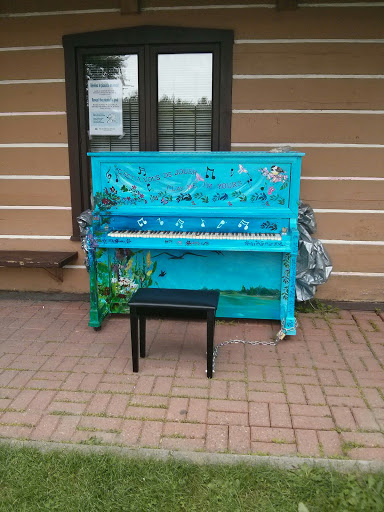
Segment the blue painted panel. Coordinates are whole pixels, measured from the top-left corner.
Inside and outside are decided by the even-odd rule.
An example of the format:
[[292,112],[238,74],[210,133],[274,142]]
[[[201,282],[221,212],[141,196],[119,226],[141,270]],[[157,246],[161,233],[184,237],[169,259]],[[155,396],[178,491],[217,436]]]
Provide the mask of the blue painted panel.
[[300,168],[296,166],[297,153],[280,154],[262,153],[233,153],[191,153],[130,153],[124,154],[124,161],[119,154],[109,153],[94,154],[98,159],[93,168],[93,187],[95,203],[98,210],[107,211],[113,208],[127,209],[138,207],[145,212],[148,208],[155,207],[160,212],[169,208],[176,208],[185,212],[200,207],[208,208],[215,207],[228,217],[235,214],[232,210],[248,208],[254,211],[258,209],[268,210],[270,207],[278,212],[286,208],[295,209],[297,205],[291,204],[290,194],[293,189],[290,185],[291,179],[296,184]]
[[[159,287],[174,288],[180,287],[192,289],[217,289],[221,290],[219,306],[217,314],[219,317],[242,318],[269,318],[280,319],[280,284],[281,254],[239,252],[235,253],[226,251],[203,253],[192,249],[188,251],[151,251],[152,259],[158,262],[156,274],[154,278]],[[167,272],[164,276],[160,277],[163,272]],[[259,294],[262,289],[264,294]]]
[[158,164],[150,162],[143,167],[137,164],[114,164],[102,163],[101,170],[103,191],[100,195],[99,209],[111,205],[143,206],[148,205],[162,208],[176,204],[185,209],[192,209],[196,206],[218,205],[228,210],[233,206],[240,206],[246,202],[250,202],[254,208],[262,208],[272,206],[279,208],[289,203],[289,194],[290,165],[272,166],[262,163],[256,166],[247,161],[230,169],[224,164],[215,163],[215,169],[203,164],[196,165],[191,168],[184,168],[177,164],[168,164],[159,172]]
[[108,249],[110,264],[110,273],[106,272],[105,277],[98,280],[105,283],[99,289],[102,294],[110,295],[111,304],[115,305],[115,311],[120,312],[131,296],[140,286],[151,287],[197,289],[215,289],[221,291],[218,312],[218,317],[247,318],[263,318],[280,319],[280,306],[281,284],[280,274],[282,254],[216,251],[208,251],[204,252],[191,250],[185,251],[169,250],[165,251],[153,250],[141,250],[135,251],[116,249]]

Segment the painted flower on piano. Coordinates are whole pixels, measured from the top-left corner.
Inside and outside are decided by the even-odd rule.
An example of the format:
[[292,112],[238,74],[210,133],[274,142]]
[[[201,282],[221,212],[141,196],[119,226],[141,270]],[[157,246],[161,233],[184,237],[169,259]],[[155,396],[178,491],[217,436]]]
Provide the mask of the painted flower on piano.
[[96,193],[95,198],[95,205],[99,207],[100,209],[105,210],[113,206],[121,204],[136,205],[137,203],[141,203],[146,202],[144,195],[138,190],[136,186],[128,187],[124,185],[120,188],[121,192],[127,193],[130,195],[123,196],[119,196],[117,190],[113,187],[109,188],[105,187],[103,193]]
[[[264,176],[270,181],[273,183],[280,183],[284,184],[288,179],[288,175],[279,167],[275,166],[271,166],[271,170],[269,171],[266,167],[262,169],[259,169],[259,172]],[[284,187],[285,188],[286,184]]]
[[120,277],[119,280],[119,284],[126,287],[130,290],[135,290],[140,286],[132,280],[126,277]]
[[270,188],[269,186],[268,193],[267,191],[268,195],[269,195],[273,194],[271,193],[275,191],[275,188],[271,186]]

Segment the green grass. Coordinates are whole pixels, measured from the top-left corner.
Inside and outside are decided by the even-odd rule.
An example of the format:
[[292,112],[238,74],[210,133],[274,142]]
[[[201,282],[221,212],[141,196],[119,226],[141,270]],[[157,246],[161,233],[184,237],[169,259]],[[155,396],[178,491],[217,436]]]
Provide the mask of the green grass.
[[324,303],[317,299],[311,299],[311,300],[300,302],[296,302],[295,307],[296,312],[303,313],[317,313],[321,315],[325,315],[329,313],[338,313],[339,309],[333,305]]
[[380,332],[380,330],[378,326],[374,321],[370,320],[369,319],[369,323],[370,323],[372,327],[375,332]]
[[153,460],[130,459],[111,454],[81,454],[71,451],[59,451],[42,453],[32,448],[16,448],[3,443],[0,447],[0,512],[14,512],[56,511],[65,512],[97,512],[124,511],[147,512],[157,511],[220,512],[296,512],[300,511],[319,512],[378,512],[384,510],[384,474],[343,474],[304,466],[296,470],[280,470],[266,465],[253,467],[245,465],[197,465],[172,461],[166,463]]

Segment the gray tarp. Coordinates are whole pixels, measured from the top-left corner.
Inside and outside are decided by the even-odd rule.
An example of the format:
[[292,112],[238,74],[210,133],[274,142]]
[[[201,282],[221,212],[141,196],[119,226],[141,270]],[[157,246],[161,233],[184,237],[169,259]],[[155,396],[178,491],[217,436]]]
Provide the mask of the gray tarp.
[[309,205],[305,204],[300,201],[299,206],[298,220],[299,240],[296,277],[296,297],[297,301],[305,301],[314,297],[317,286],[326,282],[332,270],[332,264],[329,256],[323,246],[322,242],[310,236],[317,231],[317,226],[313,210]]
[[88,249],[86,243],[86,228],[92,224],[92,210],[86,210],[80,214],[77,218],[78,223],[80,232],[81,246],[85,254],[84,264],[85,264],[87,271],[89,271]]

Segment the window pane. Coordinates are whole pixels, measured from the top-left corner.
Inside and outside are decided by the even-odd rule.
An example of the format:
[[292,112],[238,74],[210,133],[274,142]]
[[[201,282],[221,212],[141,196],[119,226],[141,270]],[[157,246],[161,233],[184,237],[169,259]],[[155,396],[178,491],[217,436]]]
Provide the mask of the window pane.
[[88,105],[88,80],[117,80],[122,83],[122,111],[123,131],[123,135],[89,135],[89,150],[96,152],[103,151],[139,151],[139,115],[138,92],[138,59],[137,55],[114,55],[110,56],[89,56],[86,58],[85,65],[87,96],[87,107]]
[[210,151],[212,142],[212,53],[188,53],[186,54],[158,54],[158,138],[160,151]]

